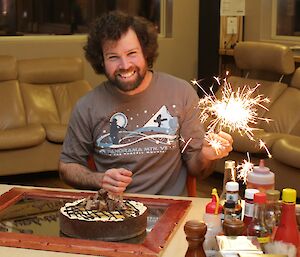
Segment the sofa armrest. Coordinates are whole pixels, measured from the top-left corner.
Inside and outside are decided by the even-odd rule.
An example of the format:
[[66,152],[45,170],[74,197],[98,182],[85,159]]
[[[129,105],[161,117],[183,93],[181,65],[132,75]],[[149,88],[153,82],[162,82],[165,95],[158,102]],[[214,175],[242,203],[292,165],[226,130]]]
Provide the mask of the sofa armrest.
[[272,151],[273,158],[274,158],[283,163],[287,165],[291,166],[295,168],[300,169],[300,137],[289,135],[286,136],[276,141],[273,146]]
[[253,153],[264,153],[265,151],[264,149],[260,148],[259,143],[260,138],[264,143],[265,143],[269,150],[271,150],[274,143],[275,142],[279,139],[283,137],[284,137],[284,135],[279,133],[270,133],[265,131],[261,129],[258,129],[253,131],[253,140],[251,140],[245,135],[241,136],[238,132],[235,132],[231,133],[231,134],[233,138],[233,145],[234,151],[246,153],[246,152]]
[[65,136],[67,128],[67,125],[61,124],[48,123],[43,125],[46,131],[46,136],[47,140],[56,143],[63,143]]
[[37,124],[30,124],[30,125],[23,127],[4,130],[0,130],[0,150],[8,150],[17,149],[35,146],[40,144],[43,143],[46,137],[46,134],[44,129],[41,125]]

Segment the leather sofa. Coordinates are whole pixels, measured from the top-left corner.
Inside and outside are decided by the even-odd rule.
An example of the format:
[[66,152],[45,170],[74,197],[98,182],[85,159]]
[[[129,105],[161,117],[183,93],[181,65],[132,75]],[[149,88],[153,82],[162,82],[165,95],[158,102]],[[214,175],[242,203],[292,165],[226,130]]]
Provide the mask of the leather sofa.
[[[234,48],[234,57],[236,66],[243,72],[241,73],[249,76],[232,76],[227,79],[233,88],[242,87],[246,85],[253,88],[258,82],[260,85],[253,96],[260,94],[270,99],[270,103],[266,104],[268,111],[258,107],[259,117],[272,119],[269,123],[259,120],[255,126],[254,136],[255,142],[251,141],[247,136],[241,136],[238,132],[231,133],[234,139],[233,150],[228,157],[217,162],[216,167],[216,171],[223,172],[224,168],[224,160],[229,159],[235,160],[239,165],[245,158],[247,161],[247,153],[249,153],[252,164],[258,165],[260,159],[265,159],[265,163],[275,174],[275,188],[281,190],[286,187],[291,187],[297,190],[298,197],[300,197],[300,67],[295,72],[295,65],[293,55],[289,48],[279,44],[256,42],[241,42]],[[265,149],[259,146],[259,139],[263,140],[271,153],[272,158],[268,158]],[[217,94],[221,94],[219,89]]]
[[61,149],[71,111],[76,101],[90,90],[91,86],[83,79],[83,61],[79,58],[43,58],[37,59],[17,60],[11,56],[0,56],[0,166],[0,176],[27,173],[57,170],[58,162]]

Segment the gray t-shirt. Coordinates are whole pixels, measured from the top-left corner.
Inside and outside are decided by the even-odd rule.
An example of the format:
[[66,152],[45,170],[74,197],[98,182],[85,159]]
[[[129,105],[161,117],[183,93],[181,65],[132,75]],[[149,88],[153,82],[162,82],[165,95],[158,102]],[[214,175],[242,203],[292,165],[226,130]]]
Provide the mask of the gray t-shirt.
[[[133,181],[128,186],[126,192],[151,194],[180,195],[184,189],[187,173],[184,161],[189,159],[201,149],[204,136],[204,130],[199,118],[200,111],[197,107],[199,99],[195,91],[190,84],[185,81],[164,73],[153,72],[152,80],[147,89],[140,93],[132,96],[124,95],[108,82],[104,82],[79,100],[74,108],[64,142],[60,160],[66,163],[77,163],[87,166],[87,160],[89,153],[93,154],[98,172],[103,172],[111,168],[124,168],[133,172]],[[182,151],[186,143],[191,137],[192,139],[183,152]]]

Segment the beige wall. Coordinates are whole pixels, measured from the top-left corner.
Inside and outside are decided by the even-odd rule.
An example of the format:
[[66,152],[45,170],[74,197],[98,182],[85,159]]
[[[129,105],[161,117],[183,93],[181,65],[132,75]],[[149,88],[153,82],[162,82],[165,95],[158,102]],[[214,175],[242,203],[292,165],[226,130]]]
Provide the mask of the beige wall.
[[[159,57],[153,69],[170,73],[174,75],[189,81],[197,76],[198,44],[198,20],[199,0],[190,0],[186,1],[178,0],[173,0],[173,28],[172,37],[168,38],[159,37]],[[26,36],[22,37],[0,37],[0,55],[6,54],[15,56],[19,59],[45,57],[70,56],[84,56],[82,48],[85,43],[86,36]],[[89,64],[85,61],[85,78],[94,86],[104,79],[104,76],[95,75]]]

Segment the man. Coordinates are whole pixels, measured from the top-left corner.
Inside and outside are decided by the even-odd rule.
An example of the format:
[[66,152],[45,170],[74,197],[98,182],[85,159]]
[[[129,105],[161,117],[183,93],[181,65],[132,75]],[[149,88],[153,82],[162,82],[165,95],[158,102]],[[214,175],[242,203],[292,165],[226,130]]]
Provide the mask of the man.
[[[173,76],[151,70],[154,61],[157,56],[157,33],[153,25],[143,18],[130,16],[119,12],[112,12],[97,19],[91,29],[85,49],[87,59],[98,74],[104,72],[108,80],[90,92],[78,101],[71,117],[61,156],[59,167],[61,178],[74,187],[93,189],[102,188],[113,193],[131,192],[153,194],[180,195],[184,190],[187,173],[202,176],[208,175],[214,160],[226,156],[232,149],[232,137],[224,132],[212,135],[224,143],[218,154],[204,139],[204,132],[203,127],[199,120],[199,112],[197,108],[198,96],[190,84]],[[87,161],[92,153],[98,171],[92,171],[88,168]]]

